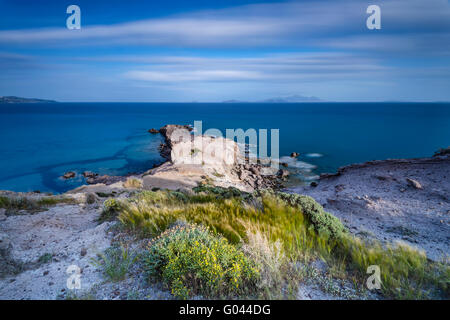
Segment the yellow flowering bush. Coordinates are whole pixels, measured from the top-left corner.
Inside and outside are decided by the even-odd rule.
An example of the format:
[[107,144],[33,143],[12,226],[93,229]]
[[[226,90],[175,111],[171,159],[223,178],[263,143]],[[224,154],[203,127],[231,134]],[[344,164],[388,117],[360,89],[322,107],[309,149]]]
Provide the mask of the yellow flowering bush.
[[259,272],[253,262],[245,256],[243,252],[230,243],[223,237],[212,233],[205,227],[197,225],[186,224],[170,228],[149,243],[148,250],[144,258],[144,263],[150,277],[161,278],[170,288],[173,295],[178,298],[186,299],[195,295],[202,295],[206,297],[234,297],[247,292],[255,286],[259,276]]

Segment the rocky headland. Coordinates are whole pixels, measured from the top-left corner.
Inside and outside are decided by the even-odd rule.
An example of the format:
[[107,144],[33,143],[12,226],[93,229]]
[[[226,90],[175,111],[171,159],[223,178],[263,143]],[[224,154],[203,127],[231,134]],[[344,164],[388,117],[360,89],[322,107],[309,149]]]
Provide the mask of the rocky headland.
[[[248,158],[245,153],[240,150],[236,142],[223,138],[217,138],[209,136],[191,134],[192,128],[186,125],[165,125],[158,130],[150,128],[149,132],[153,134],[159,133],[163,136],[164,140],[159,149],[161,156],[167,161],[141,174],[130,174],[126,176],[116,176],[100,175],[92,173],[84,174],[87,183],[91,185],[102,184],[109,185],[120,182],[125,182],[128,178],[132,177],[141,181],[144,189],[150,190],[155,188],[175,190],[182,189],[189,189],[201,185],[213,185],[223,187],[234,187],[242,191],[251,192],[259,189],[276,188],[282,188],[282,184],[289,174],[287,170],[273,168],[258,161]],[[74,177],[74,172],[68,172],[63,177]]]

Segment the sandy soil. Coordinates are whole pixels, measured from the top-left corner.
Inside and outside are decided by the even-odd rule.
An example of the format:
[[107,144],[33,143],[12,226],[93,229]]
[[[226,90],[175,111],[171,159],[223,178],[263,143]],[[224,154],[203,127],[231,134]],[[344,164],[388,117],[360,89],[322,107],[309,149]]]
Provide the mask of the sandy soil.
[[[38,299],[42,300],[63,299],[70,297],[104,299],[167,299],[170,295],[164,291],[147,284],[142,274],[132,274],[123,281],[118,283],[113,283],[106,279],[100,267],[92,260],[98,260],[97,254],[102,253],[110,246],[116,235],[111,229],[114,222],[106,222],[99,224],[97,220],[101,210],[98,204],[87,205],[83,203],[79,205],[58,205],[40,213],[3,216],[0,222],[0,237],[3,247],[8,247],[9,258],[23,264],[24,271],[16,275],[10,275],[0,280],[0,299]],[[67,273],[68,268],[71,264],[80,268],[81,289],[68,290],[67,280],[74,273]],[[48,257],[46,261],[38,261],[44,256]],[[82,197],[82,194],[74,194]]]
[[424,250],[429,258],[433,260],[439,260],[446,256],[450,256],[450,155],[430,158],[376,161],[343,167],[334,175],[323,175],[317,187],[302,187],[288,189],[290,191],[311,196],[324,206],[326,210],[340,218],[352,233],[390,243],[397,241],[403,241],[417,248]]

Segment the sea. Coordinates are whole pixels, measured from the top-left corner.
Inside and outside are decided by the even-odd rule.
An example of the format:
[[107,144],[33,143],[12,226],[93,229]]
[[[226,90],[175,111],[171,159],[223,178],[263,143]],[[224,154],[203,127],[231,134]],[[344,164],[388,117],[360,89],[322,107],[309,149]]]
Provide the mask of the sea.
[[[227,129],[267,129],[270,137],[271,129],[279,129],[279,156],[282,162],[286,162],[292,174],[290,184],[304,184],[316,179],[323,172],[334,172],[341,166],[372,160],[423,157],[431,156],[440,148],[450,146],[450,103],[291,103],[287,104],[267,103],[34,103],[30,104],[0,104],[0,190],[53,192],[61,193],[84,184],[83,171],[92,171],[100,174],[119,175],[143,172],[163,161],[158,152],[158,146],[163,140],[160,134],[149,134],[147,129],[160,127],[166,124],[194,124],[194,121],[202,121],[203,132],[211,128],[219,129],[225,135]],[[67,171],[76,171],[76,179],[65,180],[60,177]],[[288,156],[294,151],[301,155],[294,160]]]

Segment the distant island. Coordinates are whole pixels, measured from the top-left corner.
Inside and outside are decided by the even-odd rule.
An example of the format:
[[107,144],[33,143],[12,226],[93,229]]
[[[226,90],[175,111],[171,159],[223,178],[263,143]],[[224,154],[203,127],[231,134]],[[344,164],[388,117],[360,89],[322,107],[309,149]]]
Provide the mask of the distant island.
[[25,98],[13,96],[1,96],[0,99],[0,104],[20,103],[56,103],[56,101],[52,100],[39,99],[31,98]]
[[313,102],[325,102],[319,98],[312,96],[310,97],[298,95],[293,95],[291,96],[270,98],[265,100],[252,102],[246,101],[235,100],[231,100],[223,101],[223,103],[292,103]]

